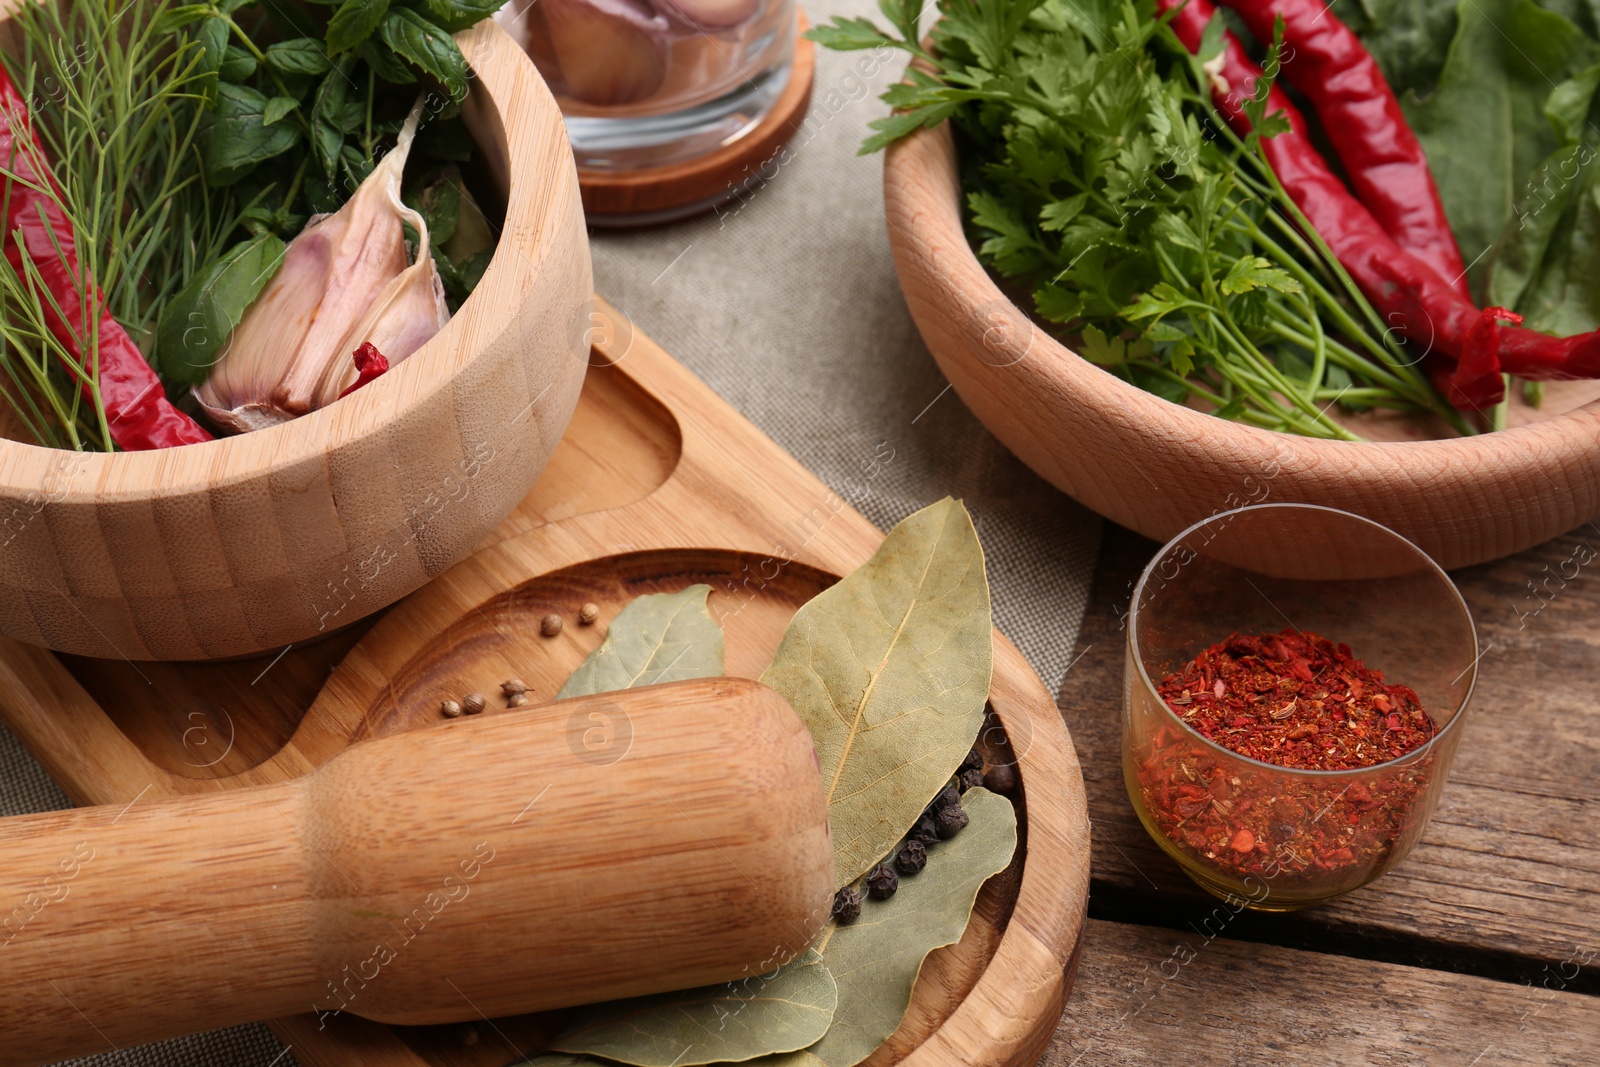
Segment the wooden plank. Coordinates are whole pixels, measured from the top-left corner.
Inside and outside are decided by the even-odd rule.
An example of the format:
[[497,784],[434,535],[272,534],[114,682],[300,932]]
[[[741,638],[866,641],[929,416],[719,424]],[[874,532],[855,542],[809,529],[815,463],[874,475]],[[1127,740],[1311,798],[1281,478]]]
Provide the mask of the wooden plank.
[[1593,1063],[1600,1027],[1600,999],[1405,966],[1247,943],[1158,928],[1090,920],[1079,979],[1040,1067],[1170,1067],[1174,1064],[1429,1064],[1484,1067],[1530,1064],[1571,1067]]
[[[1600,673],[1600,532],[1588,527],[1527,552],[1455,574],[1477,622],[1484,649],[1478,684],[1454,768],[1429,829],[1408,860],[1377,882],[1329,905],[1283,917],[1242,916],[1235,929],[1246,938],[1476,973],[1538,986],[1579,958],[1579,973],[1561,980],[1568,991],[1600,992],[1600,940],[1593,914],[1600,887],[1600,704],[1593,696]],[[1121,623],[1135,580],[1157,545],[1119,528],[1107,528],[1100,568],[1074,662],[1064,682],[1060,702],[1082,758],[1096,849],[1090,914],[1173,926],[1198,925],[1214,906],[1149,839],[1130,807],[1121,774],[1121,694],[1126,635]],[[1541,583],[1542,602],[1529,591],[1529,581]]]

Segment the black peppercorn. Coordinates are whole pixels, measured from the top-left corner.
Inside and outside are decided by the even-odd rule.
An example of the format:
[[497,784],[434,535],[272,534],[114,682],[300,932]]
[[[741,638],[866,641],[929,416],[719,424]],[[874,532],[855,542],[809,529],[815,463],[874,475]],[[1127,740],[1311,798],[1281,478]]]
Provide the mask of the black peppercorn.
[[969,823],[969,817],[963,808],[957,803],[941,810],[936,820],[938,835],[940,839],[948,839],[960,832]]
[[936,824],[934,817],[925,813],[918,821],[908,836],[910,840],[919,841],[924,844],[930,844],[938,840]]
[[967,755],[964,759],[960,767],[960,771],[964,771],[972,769],[981,769],[984,762],[982,754],[974,747]]
[[866,883],[870,896],[875,899],[886,899],[892,896],[898,888],[899,879],[894,869],[884,863],[873,869],[866,877]]
[[853,887],[847,886],[837,891],[833,900],[832,913],[834,919],[840,923],[850,923],[856,920],[861,912],[862,900],[859,892]]
[[920,840],[909,840],[895,857],[895,866],[901,874],[914,875],[918,873],[925,867],[927,860],[926,846]]
[[959,788],[963,794],[968,790],[984,784],[984,772],[980,769],[970,768],[962,771],[958,777]]
[[1008,796],[1014,789],[1016,782],[1015,767],[1010,764],[996,764],[988,769],[984,776],[984,784],[990,791]]
[[949,784],[936,797],[932,806],[935,813],[953,805],[958,806],[960,801],[960,789],[954,784]]

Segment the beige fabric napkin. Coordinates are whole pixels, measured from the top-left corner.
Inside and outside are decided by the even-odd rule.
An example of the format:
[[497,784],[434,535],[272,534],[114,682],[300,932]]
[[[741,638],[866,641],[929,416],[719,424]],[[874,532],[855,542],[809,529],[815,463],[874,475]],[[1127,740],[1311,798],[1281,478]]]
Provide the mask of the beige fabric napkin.
[[[885,112],[875,96],[904,66],[897,55],[819,53],[812,111],[793,143],[739,199],[702,218],[642,232],[596,232],[592,241],[597,289],[658,342],[883,529],[948,493],[966,500],[986,550],[997,623],[1018,645],[1054,693],[1068,664],[1087,598],[1099,536],[1099,520],[1033,475],[997,443],[961,404],[922,345],[900,295],[887,243],[881,193],[881,158],[854,156],[869,120]],[[259,1025],[77,1060],[84,1067],[295,1067],[294,1054]],[[67,800],[9,735],[0,730],[0,815],[63,808]],[[879,18],[873,0],[827,0],[806,5],[814,23],[838,14]]]

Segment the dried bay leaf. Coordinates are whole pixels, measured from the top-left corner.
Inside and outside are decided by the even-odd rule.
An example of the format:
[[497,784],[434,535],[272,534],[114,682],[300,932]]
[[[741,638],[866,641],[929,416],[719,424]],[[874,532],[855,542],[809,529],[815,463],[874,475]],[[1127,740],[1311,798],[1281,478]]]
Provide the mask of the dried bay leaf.
[[698,583],[678,593],[643,595],[630,602],[610,625],[605,640],[570,677],[557,695],[561,699],[687,679],[721,676],[724,669],[724,639],[722,630],[706,608],[711,587]]
[[893,529],[869,562],[800,608],[761,680],[782,694],[804,719],[815,741],[828,794],[837,884],[854,882],[909,830],[922,810],[956,770],[980,729],[992,671],[990,600],[982,550],[968,514],[960,502],[947,498],[911,516]]
[[[580,1054],[556,1053],[544,1053],[524,1061],[516,1067],[613,1067],[616,1062]],[[754,1060],[744,1061],[747,1067],[824,1067],[823,1062],[806,1050],[775,1054]]]
[[828,1030],[838,1003],[838,987],[817,951],[809,948],[804,954],[769,974],[703,988],[606,1003],[579,1010],[551,1044],[554,1051],[601,1057],[637,1067],[688,1067],[710,1063],[745,1061],[775,1053],[791,1053],[816,1043]]
[[852,925],[830,925],[818,947],[839,988],[839,1008],[825,1037],[807,1050],[828,1067],[852,1067],[867,1057],[895,1031],[910,1005],[914,985],[925,958],[933,949],[958,942],[965,930],[981,886],[990,877],[1007,868],[1015,851],[1018,836],[1015,812],[1009,799],[976,787],[961,798],[971,822],[958,835],[931,848],[926,868],[919,874],[902,878],[897,892],[886,901],[866,900],[861,915]]

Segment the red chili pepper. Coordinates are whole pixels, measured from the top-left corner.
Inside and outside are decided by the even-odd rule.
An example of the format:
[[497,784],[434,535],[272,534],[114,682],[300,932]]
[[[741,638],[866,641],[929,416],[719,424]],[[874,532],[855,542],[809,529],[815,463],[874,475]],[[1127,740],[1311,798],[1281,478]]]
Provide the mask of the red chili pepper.
[[390,370],[389,360],[370,342],[363,342],[352,355],[358,374],[357,380],[339,394],[340,400]]
[[1423,151],[1378,64],[1355,33],[1339,20],[1322,0],[1222,0],[1239,14],[1252,34],[1265,43],[1273,40],[1276,17],[1284,19],[1282,76],[1310,99],[1359,199],[1400,246],[1411,252],[1470,298],[1466,270]]
[[[1500,402],[1504,395],[1502,372],[1540,380],[1600,377],[1600,332],[1559,338],[1514,326],[1498,326],[1474,343],[1468,343],[1483,314],[1456,287],[1415,256],[1402,248],[1330,168],[1310,141],[1303,116],[1274,84],[1267,95],[1267,113],[1282,112],[1291,129],[1261,141],[1263,152],[1286,192],[1389,326],[1424,349],[1423,358],[1449,357],[1457,365],[1436,367],[1435,382],[1451,404],[1462,410],[1480,410]],[[1235,130],[1248,133],[1249,121],[1243,109],[1262,75],[1232,33],[1224,33],[1224,49],[1213,77],[1213,100]],[[1170,24],[1181,44],[1197,53],[1204,30],[1215,11],[1209,0],[1158,0],[1161,11],[1174,13]]]
[[[49,332],[72,354],[84,393],[93,402],[97,376],[100,402],[115,445],[125,450],[144,450],[213,440],[213,436],[168,401],[159,378],[123,328],[112,317],[97,286],[85,276],[76,255],[75,235],[62,207],[62,196],[31,124],[26,103],[8,73],[0,67],[0,192],[6,203],[4,252],[13,269],[24,279],[24,251],[38,271],[49,294],[37,294]],[[97,331],[95,351],[84,351]],[[79,295],[88,296],[87,307]]]

